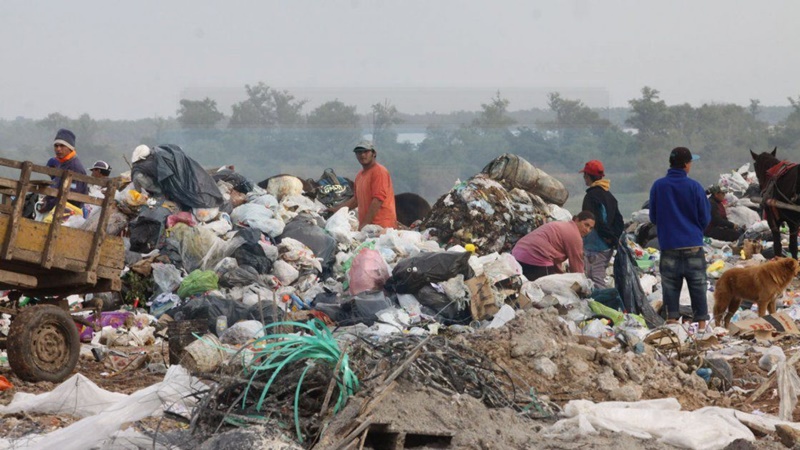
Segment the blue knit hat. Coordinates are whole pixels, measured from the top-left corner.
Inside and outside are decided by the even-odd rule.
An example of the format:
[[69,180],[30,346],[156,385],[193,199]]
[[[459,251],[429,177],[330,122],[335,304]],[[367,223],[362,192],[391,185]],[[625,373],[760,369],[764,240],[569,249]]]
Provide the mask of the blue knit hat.
[[66,146],[72,150],[75,150],[75,146],[76,138],[74,133],[67,129],[59,129],[54,140],[54,144],[61,144]]

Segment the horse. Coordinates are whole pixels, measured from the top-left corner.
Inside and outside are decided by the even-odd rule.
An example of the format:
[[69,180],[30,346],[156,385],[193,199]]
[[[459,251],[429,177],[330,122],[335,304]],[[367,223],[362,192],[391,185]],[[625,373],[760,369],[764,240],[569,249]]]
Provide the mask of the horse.
[[395,195],[395,205],[397,221],[407,227],[409,227],[415,222],[422,219],[428,215],[431,210],[431,206],[424,198],[417,194],[408,192]]
[[789,250],[793,258],[797,260],[798,250],[798,228],[800,228],[800,208],[796,210],[778,207],[775,202],[783,203],[789,206],[795,206],[799,197],[800,187],[797,164],[779,160],[776,156],[777,146],[770,152],[764,152],[757,155],[750,150],[751,155],[754,161],[754,168],[761,192],[763,209],[773,237],[775,257],[783,256],[781,241],[780,225],[785,222],[789,229]]

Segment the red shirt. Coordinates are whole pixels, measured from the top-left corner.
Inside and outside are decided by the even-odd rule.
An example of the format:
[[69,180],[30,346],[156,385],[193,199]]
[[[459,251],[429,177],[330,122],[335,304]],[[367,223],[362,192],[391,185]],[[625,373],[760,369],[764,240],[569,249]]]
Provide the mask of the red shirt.
[[397,223],[395,205],[395,201],[393,187],[390,175],[386,168],[376,162],[372,167],[359,171],[355,180],[355,195],[357,199],[359,222],[363,224],[367,214],[369,206],[373,199],[377,199],[383,202],[380,208],[374,217],[371,223],[387,228],[395,228]]
[[545,267],[559,265],[568,259],[570,272],[577,273],[584,273],[583,248],[583,242],[576,222],[571,220],[549,222],[537,228],[520,239],[515,245],[511,254],[519,261],[526,264]]

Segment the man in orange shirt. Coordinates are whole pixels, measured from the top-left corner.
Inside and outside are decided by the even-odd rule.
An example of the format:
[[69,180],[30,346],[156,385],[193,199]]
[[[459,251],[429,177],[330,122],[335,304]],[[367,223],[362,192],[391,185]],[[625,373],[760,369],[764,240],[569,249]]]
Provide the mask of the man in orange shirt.
[[359,226],[360,231],[365,225],[374,224],[386,228],[396,228],[396,222],[395,199],[391,177],[387,169],[376,161],[376,151],[371,141],[361,141],[353,150],[362,168],[358,173],[355,179],[355,192],[353,197],[329,210],[335,212],[343,207],[358,208]]

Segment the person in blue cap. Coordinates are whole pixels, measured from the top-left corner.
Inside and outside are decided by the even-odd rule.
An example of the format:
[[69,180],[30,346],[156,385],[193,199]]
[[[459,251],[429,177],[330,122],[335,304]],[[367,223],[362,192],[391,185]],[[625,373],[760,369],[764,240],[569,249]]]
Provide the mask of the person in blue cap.
[[707,289],[706,267],[703,234],[711,219],[709,202],[702,184],[688,177],[693,161],[698,159],[687,147],[676,147],[671,151],[669,159],[670,167],[665,177],[656,180],[650,190],[649,205],[650,221],[656,225],[661,252],[661,256],[659,268],[662,279],[663,307],[665,308],[668,322],[677,322],[680,317],[679,306],[679,299],[684,279],[688,286],[693,314],[693,321],[698,322],[699,329],[704,331],[709,318],[706,293]]

